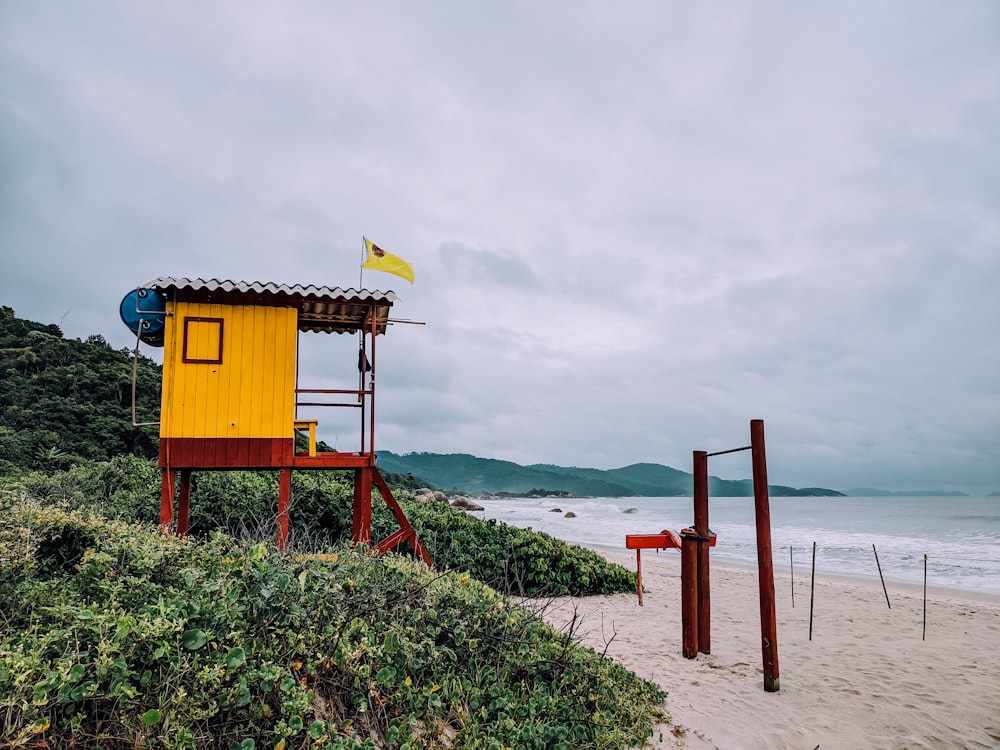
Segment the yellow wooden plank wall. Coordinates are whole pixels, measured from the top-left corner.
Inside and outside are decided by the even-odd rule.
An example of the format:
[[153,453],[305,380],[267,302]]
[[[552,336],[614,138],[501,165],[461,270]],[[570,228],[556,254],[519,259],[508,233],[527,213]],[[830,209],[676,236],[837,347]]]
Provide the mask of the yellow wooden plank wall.
[[[293,308],[246,306],[176,302],[169,303],[165,334],[161,437],[252,437],[257,438],[290,437],[294,413],[297,328],[297,310]],[[190,317],[223,319],[222,363],[217,364],[184,362],[184,319]],[[197,331],[199,338],[188,342],[188,357],[209,358],[214,350],[203,334],[210,328],[193,322],[190,327]]]

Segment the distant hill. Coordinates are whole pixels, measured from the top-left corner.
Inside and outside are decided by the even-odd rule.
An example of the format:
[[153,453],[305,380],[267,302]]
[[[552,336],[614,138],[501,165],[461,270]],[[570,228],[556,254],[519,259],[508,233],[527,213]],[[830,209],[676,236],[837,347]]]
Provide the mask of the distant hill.
[[577,496],[629,496],[638,494],[620,484],[604,479],[552,472],[495,459],[480,458],[466,454],[409,453],[403,456],[386,451],[378,451],[378,468],[399,474],[411,474],[422,478],[435,486],[446,490],[453,489],[472,494],[478,493],[491,494],[502,492],[526,494],[533,490],[561,490]]
[[[512,462],[478,457],[467,454],[410,453],[402,455],[380,450],[376,464],[382,469],[403,475],[411,474],[445,490],[455,490],[472,494],[509,494],[522,495],[559,492],[584,497],[640,497],[691,496],[693,483],[691,474],[663,465],[651,463],[639,463],[611,470],[538,464],[523,466]],[[752,480],[726,480],[711,476],[709,480],[709,493],[715,496],[747,497],[753,495]],[[769,493],[773,496],[842,496],[838,491],[820,488],[798,489],[780,485],[769,485]]]
[[861,487],[848,489],[844,494],[851,497],[969,497],[967,493],[958,491],[936,490],[921,490],[891,491],[882,489]]

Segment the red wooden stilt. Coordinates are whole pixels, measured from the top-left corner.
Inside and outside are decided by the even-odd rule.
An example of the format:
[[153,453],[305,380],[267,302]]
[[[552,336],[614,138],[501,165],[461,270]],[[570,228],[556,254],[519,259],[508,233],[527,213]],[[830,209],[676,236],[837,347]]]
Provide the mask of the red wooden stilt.
[[180,472],[180,478],[176,532],[177,538],[182,538],[186,536],[189,524],[191,473],[191,469],[182,469]]
[[352,540],[355,544],[371,544],[371,504],[372,482],[372,469],[367,467],[355,470]]
[[762,652],[763,656],[764,688],[766,692],[777,692],[780,688],[776,627],[775,594],[772,559],[770,521],[763,420],[752,420],[750,424],[758,558]]
[[285,468],[279,470],[279,486],[276,547],[280,551],[287,549],[289,535],[289,512],[291,496],[291,469]]
[[170,536],[173,529],[173,516],[175,485],[175,479],[173,471],[168,467],[162,469],[161,488],[161,497],[159,527],[159,533],[164,536]]

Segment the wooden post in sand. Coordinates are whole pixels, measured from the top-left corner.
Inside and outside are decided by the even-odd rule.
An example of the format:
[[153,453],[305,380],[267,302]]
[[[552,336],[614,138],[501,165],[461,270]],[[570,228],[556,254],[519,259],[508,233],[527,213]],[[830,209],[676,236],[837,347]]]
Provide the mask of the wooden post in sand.
[[693,485],[694,529],[698,537],[697,544],[697,650],[708,655],[711,649],[711,622],[710,567],[709,553],[710,547],[709,512],[708,461],[708,454],[704,451],[693,451]]
[[758,558],[761,628],[764,680],[764,689],[768,692],[777,692],[779,688],[779,672],[776,630],[775,595],[771,543],[770,521],[763,420],[756,419],[750,422],[752,460]]
[[681,530],[681,608],[682,630],[682,652],[684,657],[690,659],[696,658],[699,649],[698,638],[698,592],[697,571],[698,549],[698,534],[694,529],[689,528]]

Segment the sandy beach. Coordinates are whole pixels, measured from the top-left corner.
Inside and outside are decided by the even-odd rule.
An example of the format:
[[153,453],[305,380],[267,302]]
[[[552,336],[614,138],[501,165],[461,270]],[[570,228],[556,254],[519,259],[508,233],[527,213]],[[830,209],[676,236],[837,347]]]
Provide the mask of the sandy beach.
[[[793,609],[791,582],[787,573],[775,573],[780,692],[764,692],[756,570],[712,564],[712,653],[690,661],[681,656],[679,553],[644,551],[642,559],[644,606],[640,607],[636,595],[556,599],[546,610],[546,619],[563,629],[576,612],[577,640],[609,655],[639,674],[660,684],[669,693],[665,707],[672,721],[660,726],[650,739],[652,747],[669,748],[837,749],[1000,748],[1000,598],[932,588],[928,590],[926,640],[922,640],[923,596],[921,588],[887,582],[891,610],[879,580],[847,579],[816,575],[812,641],[809,637],[810,573],[796,571]],[[598,550],[604,556],[635,571],[635,553]]]

